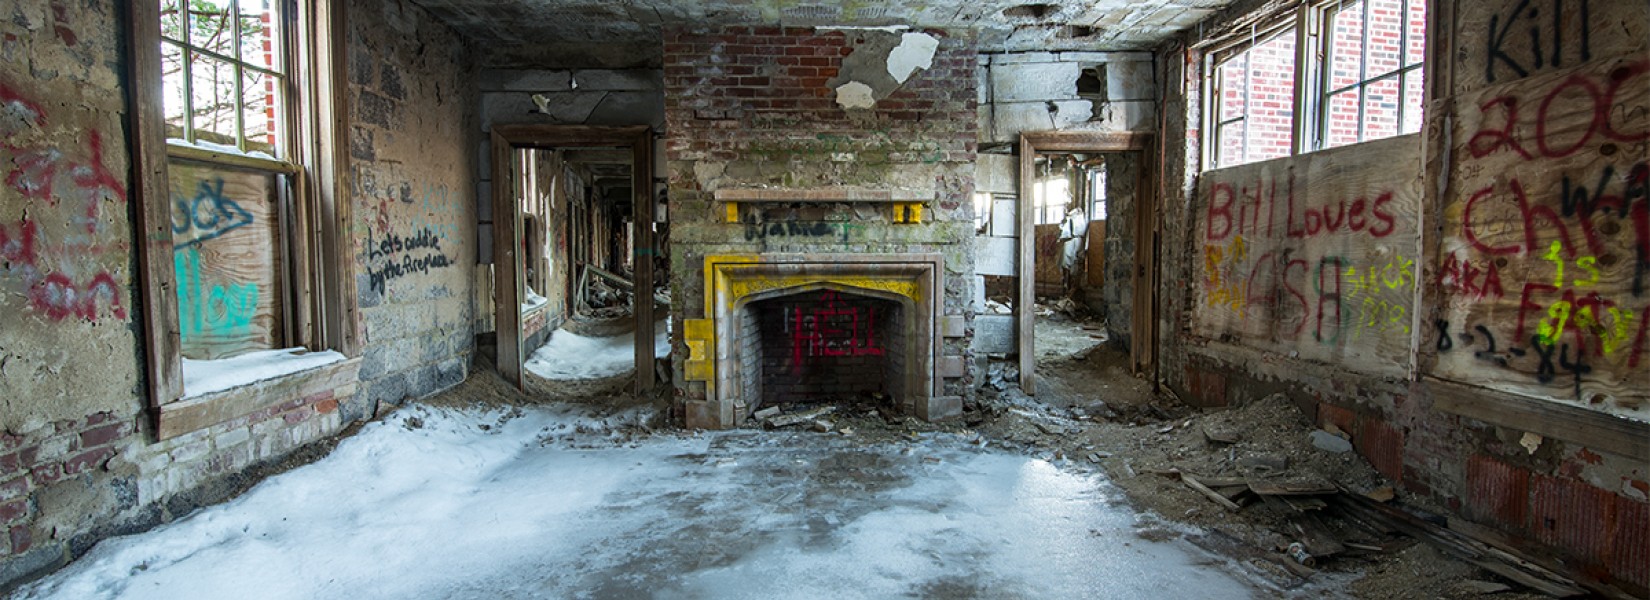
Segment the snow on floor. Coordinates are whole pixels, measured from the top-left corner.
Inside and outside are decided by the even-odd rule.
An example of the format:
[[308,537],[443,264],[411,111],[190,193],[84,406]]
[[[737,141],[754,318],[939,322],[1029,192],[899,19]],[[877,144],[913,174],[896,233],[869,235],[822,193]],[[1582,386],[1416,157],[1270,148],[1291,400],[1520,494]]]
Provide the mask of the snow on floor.
[[[587,337],[559,328],[552,334],[547,342],[532,353],[524,367],[535,375],[548,380],[582,380],[607,378],[632,371],[635,363],[634,332],[612,337]],[[655,323],[655,357],[667,357],[670,353],[669,332],[669,319]]]
[[123,599],[684,598],[885,598],[889,597],[1094,598],[1239,598],[1283,595],[1254,582],[1230,563],[1206,553],[1124,504],[1119,490],[1103,479],[1032,458],[983,449],[953,434],[939,434],[894,444],[862,445],[850,438],[823,434],[750,431],[639,436],[608,428],[615,421],[639,422],[637,412],[600,420],[564,409],[458,410],[416,406],[369,425],[320,461],[267,480],[233,501],[205,509],[144,534],[106,540],[69,567],[18,592],[21,598]]
[[318,367],[346,359],[343,355],[335,351],[309,352],[303,347],[251,352],[225,359],[207,360],[183,359],[182,369],[184,382],[183,389],[185,397],[198,396]]

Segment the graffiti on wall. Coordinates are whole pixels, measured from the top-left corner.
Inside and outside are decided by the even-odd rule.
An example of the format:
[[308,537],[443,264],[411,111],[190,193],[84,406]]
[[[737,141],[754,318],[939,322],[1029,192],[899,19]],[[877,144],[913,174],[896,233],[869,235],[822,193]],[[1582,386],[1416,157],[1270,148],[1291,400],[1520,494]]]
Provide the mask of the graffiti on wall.
[[801,305],[791,306],[784,316],[784,333],[790,336],[793,374],[800,375],[805,363],[819,357],[880,356],[886,353],[876,338],[875,323],[879,322],[876,307],[845,303],[838,292],[828,289],[818,296],[817,302],[805,307]]
[[[1338,149],[1206,173],[1200,183],[1197,231],[1202,251],[1195,320],[1199,336],[1325,361],[1354,356],[1356,368],[1391,373],[1407,365],[1418,264],[1415,257],[1417,189],[1413,174],[1419,167],[1419,144],[1409,136],[1367,144],[1354,150]],[[1415,164],[1408,177],[1393,164]]]
[[419,274],[426,274],[435,269],[442,269],[454,265],[454,259],[442,252],[442,239],[433,229],[421,228],[408,235],[402,235],[392,231],[379,235],[370,232],[366,241],[368,256],[367,270],[370,288],[376,293],[383,294],[388,283],[401,278]]
[[[1650,143],[1650,62],[1640,53],[1576,64],[1591,56],[1584,37],[1578,40],[1580,55],[1558,41],[1514,38],[1515,43],[1488,56],[1486,70],[1503,81],[1463,98],[1454,109],[1457,162],[1448,174],[1449,191],[1444,198],[1444,238],[1435,273],[1443,304],[1430,332],[1438,359],[1433,375],[1537,397],[1564,400],[1612,411],[1639,411],[1650,396],[1650,361],[1646,355],[1650,313]],[[1547,72],[1510,81],[1545,65]]]
[[171,224],[175,247],[192,246],[219,237],[239,228],[252,224],[253,216],[237,202],[224,194],[224,180],[220,177],[209,180],[200,180],[192,198],[174,197]]
[[0,286],[19,289],[30,310],[53,322],[72,318],[91,321],[107,316],[125,320],[128,314],[122,303],[125,288],[104,265],[119,259],[108,255],[125,250],[125,244],[105,239],[102,212],[107,201],[125,202],[128,196],[123,181],[104,165],[104,140],[99,129],[86,128],[81,145],[63,145],[42,134],[49,125],[46,110],[16,90],[0,82],[0,163],[12,165],[3,178],[8,191],[36,204],[27,205],[33,215],[0,224]]

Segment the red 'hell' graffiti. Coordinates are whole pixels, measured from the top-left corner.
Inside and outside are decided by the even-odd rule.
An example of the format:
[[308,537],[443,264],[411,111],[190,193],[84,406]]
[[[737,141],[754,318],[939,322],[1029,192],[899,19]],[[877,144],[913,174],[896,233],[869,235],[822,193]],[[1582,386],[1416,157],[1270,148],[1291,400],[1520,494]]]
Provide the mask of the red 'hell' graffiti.
[[861,308],[843,303],[837,292],[827,291],[820,296],[821,306],[806,310],[798,306],[787,316],[792,336],[792,368],[798,375],[805,358],[823,356],[849,356],[882,355],[886,352],[875,339],[874,330],[876,311],[874,307]]
[[[1246,184],[1238,187],[1226,182],[1216,182],[1211,188],[1205,216],[1206,241],[1223,241],[1234,234],[1270,238],[1280,229],[1286,237],[1298,239],[1335,234],[1364,232],[1375,238],[1384,238],[1395,231],[1395,218],[1388,206],[1395,196],[1389,191],[1378,194],[1373,198],[1338,199],[1318,206],[1297,203],[1294,176],[1292,172],[1282,184],[1282,203],[1279,198],[1280,181],[1257,178],[1252,185]],[[1276,213],[1281,209],[1285,213],[1281,219]]]
[[9,127],[16,124],[41,128],[47,124],[47,115],[40,105],[30,101],[15,90],[0,83],[0,127],[0,151],[10,155],[13,168],[4,175],[5,184],[26,199],[39,200],[54,208],[67,199],[81,202],[64,220],[84,230],[85,235],[55,242],[42,241],[40,221],[26,218],[12,224],[0,223],[0,277],[12,277],[22,282],[31,308],[56,322],[74,316],[91,321],[99,317],[99,306],[107,305],[111,314],[123,320],[128,314],[121,304],[122,287],[107,270],[86,269],[92,273],[79,283],[72,274],[79,270],[72,259],[104,248],[95,237],[99,230],[101,205],[106,199],[128,200],[123,181],[103,165],[103,138],[98,130],[87,131],[86,161],[77,161],[57,146],[18,144],[15,139],[19,132]]

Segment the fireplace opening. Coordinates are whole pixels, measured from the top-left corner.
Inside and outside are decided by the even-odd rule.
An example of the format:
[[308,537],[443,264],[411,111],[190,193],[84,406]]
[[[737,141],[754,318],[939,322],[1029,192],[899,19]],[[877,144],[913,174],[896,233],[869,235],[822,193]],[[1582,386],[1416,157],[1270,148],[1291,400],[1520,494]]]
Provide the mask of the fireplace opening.
[[912,328],[901,302],[846,290],[822,287],[748,302],[739,313],[738,361],[744,406],[751,412],[769,406],[789,408],[805,405],[831,403],[892,409],[908,399],[911,378],[907,368],[907,349]]

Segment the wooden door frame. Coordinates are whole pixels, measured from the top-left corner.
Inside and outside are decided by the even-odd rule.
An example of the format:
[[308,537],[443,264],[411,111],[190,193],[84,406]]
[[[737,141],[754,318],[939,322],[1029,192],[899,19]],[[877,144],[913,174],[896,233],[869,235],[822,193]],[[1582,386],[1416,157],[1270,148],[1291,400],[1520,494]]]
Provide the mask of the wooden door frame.
[[1155,292],[1157,263],[1155,187],[1151,185],[1150,156],[1154,135],[1142,132],[1046,131],[1021,133],[1018,147],[1020,160],[1017,208],[1017,258],[1015,270],[1019,290],[1014,304],[1019,362],[1019,384],[1024,393],[1034,396],[1036,387],[1034,342],[1035,264],[1035,211],[1033,190],[1035,158],[1039,153],[1067,153],[1140,152],[1140,181],[1137,187],[1135,228],[1136,242],[1133,303],[1135,308],[1131,325],[1131,361],[1137,373],[1155,369],[1157,305]]
[[497,368],[502,376],[520,390],[524,385],[522,374],[525,350],[522,346],[520,300],[522,296],[523,265],[518,259],[520,209],[516,206],[512,152],[519,148],[626,147],[632,148],[632,218],[635,223],[632,250],[636,288],[634,296],[636,382],[635,389],[639,395],[651,392],[655,384],[652,280],[653,276],[654,238],[652,225],[655,202],[653,180],[653,131],[647,126],[605,127],[556,125],[520,124],[516,125],[494,125],[491,132],[493,231],[492,253],[494,270],[495,328],[498,340]]

